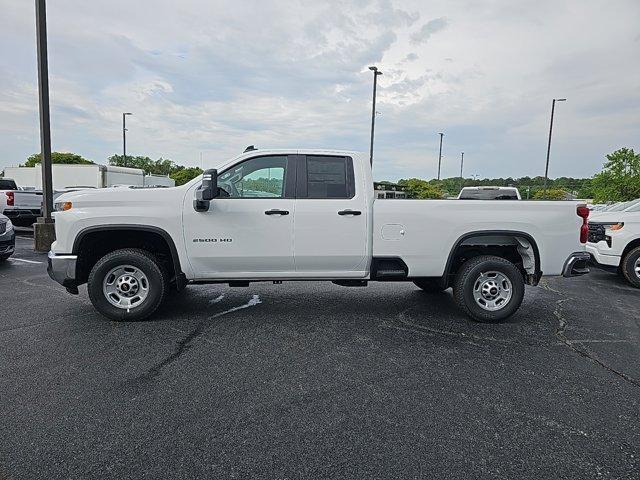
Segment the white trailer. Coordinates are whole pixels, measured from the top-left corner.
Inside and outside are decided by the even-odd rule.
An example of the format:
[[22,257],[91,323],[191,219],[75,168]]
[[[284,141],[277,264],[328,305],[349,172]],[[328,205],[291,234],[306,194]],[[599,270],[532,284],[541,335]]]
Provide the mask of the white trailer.
[[[54,190],[61,190],[80,187],[103,188],[121,185],[146,186],[175,186],[175,181],[166,176],[156,175],[146,175],[142,169],[94,164],[90,165],[75,165],[53,164],[52,168],[53,186]],[[5,167],[5,176],[14,179],[18,185],[38,190],[42,189],[42,177],[40,164],[33,167]]]

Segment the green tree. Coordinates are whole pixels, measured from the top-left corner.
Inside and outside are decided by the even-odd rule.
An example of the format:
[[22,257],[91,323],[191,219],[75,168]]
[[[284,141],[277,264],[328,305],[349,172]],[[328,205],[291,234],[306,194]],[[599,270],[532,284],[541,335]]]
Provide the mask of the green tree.
[[633,149],[622,148],[606,156],[607,160],[604,165],[602,172],[594,176],[591,185],[593,194],[594,202],[599,203],[610,201],[628,201],[640,197],[640,154],[636,154]]
[[551,189],[547,189],[546,194],[544,189],[540,189],[535,192],[533,196],[534,199],[560,200],[567,200],[567,191],[557,188],[553,188]]
[[444,193],[438,186],[431,184],[425,180],[422,180],[417,178],[405,179],[407,180],[402,179],[398,181],[398,185],[404,186],[406,189],[410,198],[421,199],[440,199],[444,197]]
[[[68,152],[52,152],[52,164],[94,164],[94,162],[88,160],[77,154]],[[20,166],[27,167],[33,167],[41,163],[41,153],[36,153],[29,156],[24,164]]]
[[188,182],[194,178],[202,174],[203,170],[198,167],[179,167],[169,175],[175,182],[177,186],[182,185]]
[[133,156],[127,155],[126,160],[126,165],[123,155],[112,155],[108,160],[109,165],[142,169],[149,174],[168,175],[177,170],[178,166],[172,161],[168,159],[163,159],[162,157],[155,161],[146,156]]

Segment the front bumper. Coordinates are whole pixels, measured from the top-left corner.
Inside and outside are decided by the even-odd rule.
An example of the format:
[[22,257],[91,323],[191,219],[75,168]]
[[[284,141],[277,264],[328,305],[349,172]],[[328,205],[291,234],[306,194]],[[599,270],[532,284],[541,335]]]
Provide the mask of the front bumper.
[[77,255],[57,255],[50,251],[48,254],[48,264],[47,271],[50,277],[57,282],[67,288],[76,288],[76,271]]
[[581,252],[575,252],[570,255],[565,262],[562,272],[563,277],[571,277],[583,275],[589,273],[589,265],[590,256],[588,252],[585,251]]
[[6,257],[13,254],[15,249],[15,231],[11,231],[0,235],[0,256]]
[[586,246],[586,250],[591,256],[593,262],[606,267],[611,267],[615,269],[619,266],[621,259],[620,255],[611,255],[602,253],[597,244],[588,243]]

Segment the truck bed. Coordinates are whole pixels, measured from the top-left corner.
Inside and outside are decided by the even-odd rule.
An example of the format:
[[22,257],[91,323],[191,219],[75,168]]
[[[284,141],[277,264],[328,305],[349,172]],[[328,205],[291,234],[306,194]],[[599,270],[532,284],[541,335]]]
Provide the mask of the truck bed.
[[375,200],[373,211],[373,257],[400,257],[409,268],[409,276],[420,276],[437,277],[443,274],[452,248],[475,232],[490,233],[518,232],[534,239],[541,258],[540,270],[546,275],[560,275],[565,261],[570,254],[582,249],[579,238],[582,220],[576,213],[578,202],[536,201],[429,200]]

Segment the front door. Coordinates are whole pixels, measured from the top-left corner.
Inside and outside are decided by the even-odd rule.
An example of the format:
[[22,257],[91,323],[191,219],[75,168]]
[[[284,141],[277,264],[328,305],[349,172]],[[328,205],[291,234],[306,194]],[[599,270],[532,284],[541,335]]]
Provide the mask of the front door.
[[[277,277],[294,270],[293,251],[293,223],[295,212],[294,188],[295,174],[295,164],[287,155],[251,157],[219,173],[218,180],[221,196],[211,201],[209,211],[200,213],[185,203],[183,224],[188,257],[198,279],[235,278],[264,278]],[[192,198],[195,194],[196,186],[190,194]]]

